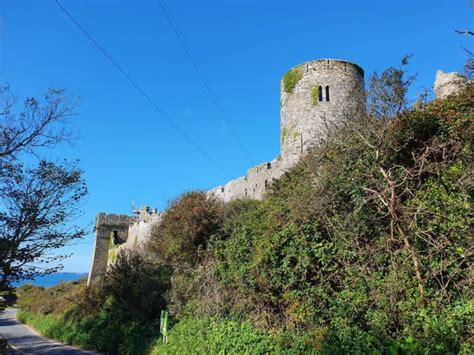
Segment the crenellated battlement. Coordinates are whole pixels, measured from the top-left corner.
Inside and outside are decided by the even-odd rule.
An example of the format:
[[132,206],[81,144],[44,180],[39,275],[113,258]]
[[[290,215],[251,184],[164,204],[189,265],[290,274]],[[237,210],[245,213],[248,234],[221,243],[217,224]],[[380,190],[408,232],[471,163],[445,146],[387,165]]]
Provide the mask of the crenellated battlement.
[[101,212],[103,213],[98,213],[96,219],[96,229],[99,225],[99,227],[121,227],[131,225],[129,224],[137,219],[137,218],[133,216],[109,213],[105,213]]

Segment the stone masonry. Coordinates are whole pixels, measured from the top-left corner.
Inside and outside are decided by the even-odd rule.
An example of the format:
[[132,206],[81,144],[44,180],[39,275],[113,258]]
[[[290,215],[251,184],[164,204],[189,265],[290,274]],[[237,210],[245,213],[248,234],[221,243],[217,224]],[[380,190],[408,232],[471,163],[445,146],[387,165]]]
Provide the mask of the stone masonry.
[[93,259],[88,278],[88,284],[90,284],[91,280],[106,272],[107,268],[109,251],[109,246],[112,242],[115,244],[121,244],[126,242],[128,238],[128,231],[129,227],[136,219],[134,216],[99,213],[96,218]]
[[436,77],[434,87],[434,91],[437,99],[443,99],[448,96],[460,93],[467,84],[468,82],[467,78],[460,74],[455,72],[446,73],[441,70],[436,71]]
[[357,65],[346,61],[323,59],[302,64],[292,69],[301,71],[302,76],[291,93],[284,90],[284,78],[280,85],[281,98],[280,131],[281,155],[282,165],[286,168],[290,168],[296,164],[302,155],[306,153],[309,148],[324,140],[332,126],[347,119],[357,111],[364,109],[364,71]]
[[305,63],[290,69],[299,78],[291,92],[285,86],[285,74],[280,84],[280,104],[281,108],[280,121],[280,137],[281,153],[278,158],[249,169],[246,176],[231,181],[224,185],[214,188],[209,192],[227,202],[236,199],[243,198],[262,199],[272,181],[279,178],[299,161],[309,148],[324,140],[330,127],[349,118],[359,110],[364,109],[364,71],[358,65],[342,60],[323,59]]
[[122,250],[127,250],[136,252],[140,252],[143,248],[143,247],[149,239],[151,232],[152,226],[160,222],[161,220],[162,214],[157,212],[158,211],[145,206],[133,212],[138,215],[138,220],[134,221],[136,222],[131,223],[128,229],[128,237],[125,243],[122,244],[117,247],[117,252],[120,252]]

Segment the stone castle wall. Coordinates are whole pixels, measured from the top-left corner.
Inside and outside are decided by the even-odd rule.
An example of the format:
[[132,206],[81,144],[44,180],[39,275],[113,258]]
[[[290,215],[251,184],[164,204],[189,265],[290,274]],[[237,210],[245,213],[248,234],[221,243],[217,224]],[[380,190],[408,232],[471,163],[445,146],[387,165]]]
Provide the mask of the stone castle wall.
[[162,214],[151,214],[146,218],[142,219],[135,222],[130,225],[128,229],[128,238],[126,242],[122,244],[117,247],[117,253],[122,251],[126,251],[139,252],[143,250],[144,246],[150,238],[151,232],[153,226],[161,221]]
[[[346,61],[325,59],[304,63],[289,71],[298,74],[291,91],[285,87],[285,75],[280,83],[281,99],[281,117],[280,121],[281,133],[281,153],[278,158],[251,168],[247,171],[247,175],[231,181],[207,192],[226,202],[236,199],[263,199],[266,192],[273,181],[279,178],[290,168],[295,165],[308,148],[318,143],[327,133],[327,126],[338,122],[349,117],[351,113],[363,107],[364,85],[363,70],[355,64]],[[102,213],[97,216],[94,252],[89,281],[107,270],[110,254],[115,256],[122,250],[140,250],[149,238],[152,226],[161,220],[161,216],[147,207],[134,212],[139,216],[107,215]],[[111,236],[115,235],[114,243],[109,244]]]
[[223,186],[219,186],[209,191],[209,193],[226,202],[236,199],[243,199],[247,198],[252,199],[262,199],[265,193],[273,181],[283,175],[284,171],[279,160],[275,159],[273,161],[261,164],[248,170],[247,175],[231,181]]
[[[290,168],[296,164],[309,148],[324,140],[332,126],[347,119],[364,109],[364,71],[357,65],[350,62],[339,60],[323,59],[305,63],[297,66],[290,70],[282,79],[280,85],[281,98],[280,103],[280,128],[281,162],[283,168]],[[301,77],[292,88],[285,87],[288,74]]]
[[[357,65],[346,61],[324,59],[309,62],[299,65],[290,70],[291,74],[297,74],[290,91],[285,85],[285,75],[280,83],[281,99],[280,137],[281,153],[278,158],[249,169],[247,175],[231,181],[207,192],[226,202],[236,199],[263,199],[266,191],[272,182],[294,166],[310,147],[316,145],[327,136],[329,127],[342,122],[365,108],[364,97],[364,71]],[[163,214],[146,207],[133,212],[137,215],[131,216],[99,213],[96,219],[94,253],[88,282],[106,271],[110,260],[109,254],[117,255],[121,251],[142,251],[144,245],[149,239],[153,225],[160,223]],[[438,70],[434,90],[437,98],[443,98],[460,92],[467,83],[467,79],[458,73],[445,73]],[[109,243],[113,237],[113,244]]]
[[119,244],[127,242],[128,236],[128,231],[129,227],[136,219],[136,217],[125,215],[99,213],[96,218],[93,256],[90,271],[88,277],[88,283],[102,274],[106,272],[109,258],[109,249],[111,242],[111,238],[113,238],[115,243]]
[[305,154],[309,148],[317,144],[327,136],[329,127],[348,118],[365,107],[364,102],[364,71],[357,65],[346,61],[338,60],[324,59],[309,62],[296,66],[289,71],[298,77],[293,88],[289,91],[285,86],[285,75],[280,83],[281,103],[280,133],[281,153],[278,159],[251,168],[247,171],[247,175],[233,180],[222,186],[218,186],[209,192],[226,202],[241,198],[262,199],[272,181],[279,178],[300,160],[301,156]]

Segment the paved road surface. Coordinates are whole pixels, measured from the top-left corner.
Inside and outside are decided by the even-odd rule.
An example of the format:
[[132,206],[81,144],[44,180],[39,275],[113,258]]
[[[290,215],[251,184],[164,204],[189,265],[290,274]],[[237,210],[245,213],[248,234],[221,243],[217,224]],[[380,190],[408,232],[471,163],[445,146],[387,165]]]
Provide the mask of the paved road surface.
[[4,338],[8,339],[8,343],[14,346],[15,351],[11,352],[13,354],[52,354],[57,355],[98,354],[65,345],[41,336],[30,328],[22,324],[15,319],[16,311],[15,309],[7,309],[0,312],[0,333]]

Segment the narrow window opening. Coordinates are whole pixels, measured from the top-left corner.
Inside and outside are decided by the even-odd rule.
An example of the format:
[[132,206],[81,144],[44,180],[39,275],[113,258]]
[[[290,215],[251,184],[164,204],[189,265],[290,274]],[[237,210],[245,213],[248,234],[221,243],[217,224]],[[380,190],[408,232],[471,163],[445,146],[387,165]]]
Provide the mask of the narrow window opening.
[[322,88],[323,87],[319,86],[319,91],[318,89],[319,93],[319,101],[322,102],[323,100],[323,95]]
[[329,86],[326,86],[325,90],[326,92],[326,101],[330,101],[329,90]]
[[245,194],[245,197],[247,197],[247,189],[244,190]]
[[303,133],[301,133],[300,138],[300,144],[301,154],[303,154]]
[[225,188],[223,187],[221,187],[221,193],[224,193]]
[[267,165],[266,163],[267,169],[271,169],[271,163],[267,163]]
[[264,185],[265,190],[267,190],[268,186],[268,180],[265,180]]
[[113,233],[113,239],[114,245],[120,244],[119,243],[118,231],[114,230]]

